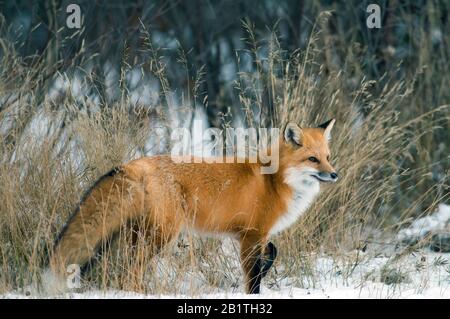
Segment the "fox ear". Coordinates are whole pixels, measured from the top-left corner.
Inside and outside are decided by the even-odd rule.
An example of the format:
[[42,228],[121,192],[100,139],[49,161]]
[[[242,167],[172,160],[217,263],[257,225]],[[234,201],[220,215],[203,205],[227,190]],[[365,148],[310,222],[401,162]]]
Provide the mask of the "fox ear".
[[284,130],[284,138],[287,143],[293,144],[297,146],[301,146],[302,144],[302,129],[296,124],[292,122],[291,122],[286,125],[286,126]]
[[332,119],[328,121],[320,125],[319,124],[319,128],[325,129],[324,130],[324,135],[327,141],[331,139],[331,131],[335,123],[335,119]]

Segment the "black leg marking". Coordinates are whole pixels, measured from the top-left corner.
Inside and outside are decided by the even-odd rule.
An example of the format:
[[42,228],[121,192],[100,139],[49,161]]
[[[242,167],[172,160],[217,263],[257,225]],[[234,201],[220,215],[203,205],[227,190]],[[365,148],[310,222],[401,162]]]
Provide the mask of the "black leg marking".
[[260,287],[262,276],[262,260],[260,256],[261,255],[258,255],[253,266],[250,276],[250,294],[259,294],[260,292]]
[[263,278],[265,277],[272,266],[277,256],[277,249],[272,242],[267,243],[266,252],[264,255],[264,258],[261,273],[261,277]]

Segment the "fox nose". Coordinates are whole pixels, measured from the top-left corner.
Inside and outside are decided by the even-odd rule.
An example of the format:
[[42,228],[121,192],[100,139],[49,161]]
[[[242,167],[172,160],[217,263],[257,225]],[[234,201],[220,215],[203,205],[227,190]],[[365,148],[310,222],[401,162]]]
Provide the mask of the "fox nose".
[[335,182],[338,178],[338,174],[335,172],[331,173],[330,172],[330,176]]

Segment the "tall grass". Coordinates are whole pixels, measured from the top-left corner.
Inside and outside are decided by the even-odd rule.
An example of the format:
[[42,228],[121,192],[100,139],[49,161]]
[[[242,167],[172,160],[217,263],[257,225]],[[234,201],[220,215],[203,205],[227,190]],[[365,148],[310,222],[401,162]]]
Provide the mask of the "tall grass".
[[[441,147],[431,142],[438,131],[448,137],[449,102],[447,92],[435,87],[435,83],[450,84],[445,74],[437,72],[440,61],[436,61],[430,49],[420,52],[421,66],[428,66],[400,79],[386,73],[377,80],[367,80],[362,72],[361,62],[349,56],[347,63],[360,74],[332,68],[327,59],[329,47],[323,43],[326,35],[320,25],[323,15],[305,51],[285,52],[280,46],[275,32],[264,44],[257,41],[250,24],[245,24],[256,71],[251,73],[241,71],[235,86],[247,126],[279,126],[288,121],[296,121],[302,126],[313,126],[332,117],[337,119],[331,142],[332,160],[341,177],[339,183],[326,189],[302,220],[292,228],[274,239],[280,250],[280,259],[265,281],[275,288],[283,278],[294,278],[299,286],[314,286],[317,279],[313,263],[320,252],[345,261],[348,252],[361,250],[372,242],[391,239],[396,229],[418,215],[431,212],[437,203],[448,201],[448,143]],[[149,149],[149,140],[157,138],[156,128],[171,128],[170,112],[193,113],[199,85],[193,84],[186,104],[177,109],[170,105],[170,89],[161,59],[148,40],[145,44],[153,57],[152,67],[142,72],[154,72],[161,84],[161,106],[151,109],[132,102],[126,84],[122,88],[120,102],[110,105],[105,101],[95,102],[95,94],[82,98],[70,89],[57,100],[48,97],[48,64],[37,57],[31,65],[17,56],[13,48],[4,42],[0,78],[0,292],[18,289],[38,280],[54,240],[87,188],[100,176],[114,166],[149,153],[161,152],[161,148]],[[130,226],[125,224],[117,239],[110,243],[84,277],[86,287],[106,289],[113,288],[158,294],[179,293],[195,294],[220,288],[235,292],[241,281],[236,244],[223,245],[217,240],[199,238],[193,234],[185,234],[158,258],[151,258],[142,238],[133,252],[129,244]],[[266,58],[261,58],[259,45],[265,45],[269,53]],[[121,75],[121,83],[125,83],[127,68],[125,63]],[[357,259],[348,260],[349,272]],[[167,151],[170,145],[164,137],[162,141]],[[201,81],[202,71],[193,80]],[[428,100],[430,89],[435,99]],[[159,141],[150,143],[150,147],[156,147]]]

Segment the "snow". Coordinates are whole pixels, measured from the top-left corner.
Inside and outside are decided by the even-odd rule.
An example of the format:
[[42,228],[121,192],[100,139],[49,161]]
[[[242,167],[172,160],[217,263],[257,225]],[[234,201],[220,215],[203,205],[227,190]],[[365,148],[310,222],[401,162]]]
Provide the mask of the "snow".
[[[279,279],[273,278],[263,279],[262,295],[246,295],[241,287],[232,288],[228,290],[210,287],[204,284],[195,288],[196,294],[183,293],[176,295],[154,294],[143,294],[127,291],[109,290],[105,291],[95,290],[90,290],[82,292],[70,292],[49,296],[27,295],[17,292],[12,292],[0,295],[0,298],[37,298],[100,299],[146,299],[165,298],[187,299],[191,298],[234,299],[262,298],[275,299],[283,298],[306,299],[357,299],[388,298],[392,299],[425,298],[450,298],[450,254],[436,253],[424,250],[410,255],[397,262],[398,255],[388,256],[373,256],[360,252],[354,252],[347,256],[348,260],[338,259],[328,256],[322,256],[316,259],[314,274],[314,280],[304,282],[303,285],[308,287],[301,287],[298,278],[287,278]],[[402,279],[397,283],[387,284],[383,276],[387,269],[393,270],[393,275],[400,271]],[[196,275],[192,273],[187,273],[180,283],[186,292],[193,288],[187,282],[194,280]],[[277,272],[282,272],[281,266]],[[201,291],[210,291],[205,294]]]
[[[56,294],[39,295],[35,294],[26,294],[22,291],[16,291],[0,294],[0,298],[65,298],[74,299],[111,298],[138,299],[173,298],[185,299],[192,298],[235,299],[260,298],[331,299],[384,298],[397,299],[450,298],[450,253],[434,252],[426,248],[414,249],[397,241],[405,236],[416,236],[445,228],[450,219],[450,206],[439,205],[439,209],[431,215],[415,220],[408,228],[401,230],[397,236],[391,236],[391,241],[386,240],[384,247],[374,243],[367,246],[364,252],[359,250],[329,254],[324,252],[301,256],[302,263],[306,262],[301,273],[286,271],[283,266],[289,263],[276,263],[262,283],[262,293],[258,295],[248,295],[243,292],[242,282],[236,242],[228,238],[223,240],[218,253],[228,262],[228,268],[222,283],[213,287],[202,272],[192,269],[178,273],[171,268],[172,261],[169,256],[160,258],[157,261],[154,281],[165,281],[176,286],[177,294],[168,294],[160,293],[144,294],[127,291],[87,289]],[[200,267],[208,270],[210,265],[206,264]],[[149,280],[149,288],[152,292],[152,286]]]
[[[256,298],[269,299],[388,299],[393,299],[397,298],[406,299],[423,299],[450,298],[450,292],[449,288],[433,287],[420,292],[415,289],[405,289],[397,291],[380,283],[370,283],[362,287],[343,286],[339,287],[330,287],[319,289],[285,288],[280,290],[276,290],[263,287],[261,295],[249,295],[241,292],[237,293],[222,293],[206,294],[194,296],[184,295],[148,295],[131,292],[111,290],[106,292],[97,290],[80,293],[68,293],[64,295],[56,296],[56,298],[73,299],[191,299],[252,299]],[[4,298],[11,299],[16,299],[31,298],[22,294],[16,293],[8,293],[0,296],[0,299]]]
[[417,238],[421,238],[432,232],[440,231],[445,229],[449,227],[450,223],[450,205],[440,204],[437,211],[427,216],[417,219],[407,228],[401,230],[398,234],[398,240],[404,240]]
[[[370,299],[391,298],[414,299],[423,299],[450,298],[450,290],[437,287],[431,288],[422,293],[418,293],[413,289],[402,291],[396,294],[393,290],[386,289],[379,284],[374,284],[369,287],[360,288],[354,287],[330,287],[326,289],[312,289],[290,288],[279,291],[264,288],[262,294],[258,295],[250,295],[243,293],[221,293],[200,295],[196,296],[180,295],[148,295],[131,292],[119,291],[112,290],[107,292],[99,291],[91,291],[84,293],[70,293],[56,298],[79,299]],[[24,299],[25,295],[14,293],[3,294],[0,298],[15,299]]]

